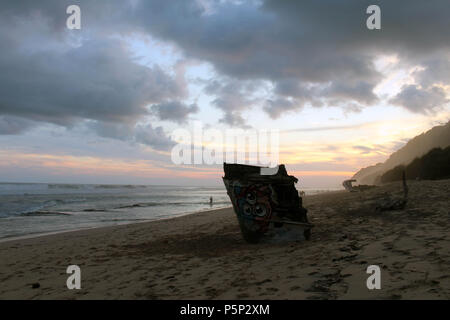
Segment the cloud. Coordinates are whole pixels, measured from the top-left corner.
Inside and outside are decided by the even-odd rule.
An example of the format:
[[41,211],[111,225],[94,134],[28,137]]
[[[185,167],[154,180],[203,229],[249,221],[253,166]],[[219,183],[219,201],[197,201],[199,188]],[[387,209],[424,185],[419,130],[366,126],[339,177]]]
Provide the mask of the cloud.
[[438,57],[434,56],[430,58],[427,58],[420,62],[420,65],[424,67],[420,69],[413,74],[417,82],[426,87],[432,86],[434,84],[446,84],[450,83],[450,53],[444,54],[441,53]]
[[368,122],[364,123],[351,125],[333,126],[316,127],[302,128],[298,128],[280,131],[284,133],[299,132],[313,132],[318,131],[316,132],[327,131],[332,131],[349,130],[353,130],[358,129],[365,128],[372,125],[374,123]]
[[358,145],[357,146],[353,146],[354,149],[361,151],[362,154],[366,154],[370,153],[376,149],[374,149],[369,147]]
[[233,127],[237,127],[245,129],[248,129],[252,127],[248,125],[247,126],[246,120],[242,117],[240,113],[234,112],[227,112],[219,122],[227,124]]
[[112,122],[98,121],[87,121],[87,127],[93,131],[97,133],[98,136],[102,137],[115,139],[125,141],[133,139],[134,133],[134,126],[129,124],[116,123]]
[[0,92],[1,100],[0,113],[5,114],[19,116],[38,121],[50,122],[62,125],[70,125],[80,119],[103,120],[117,122],[125,122],[134,121],[147,113],[145,106],[152,102],[157,102],[167,98],[179,96],[182,91],[170,77],[157,67],[151,68],[141,66],[133,62],[122,46],[115,40],[98,40],[84,43],[82,47],[71,48],[60,54],[52,51],[27,55],[21,55],[16,51],[10,50],[9,55],[4,53],[0,57],[0,67],[3,71],[0,76]]
[[161,120],[167,120],[176,122],[180,124],[186,123],[188,118],[190,114],[195,114],[200,110],[196,104],[187,105],[182,103],[178,101],[168,101],[170,102],[165,102],[151,106],[151,113],[156,116]]
[[[421,66],[423,70],[414,74],[417,85],[423,87],[421,95],[426,96],[424,110],[415,104],[408,109],[414,112],[425,112],[441,98],[436,89],[430,89],[438,82],[448,85],[450,34],[442,30],[450,30],[450,3],[446,0],[435,0],[425,5],[419,1],[380,1],[382,12],[382,31],[370,31],[364,26],[367,16],[365,11],[372,1],[285,1],[275,0],[238,2],[234,1],[155,0],[151,1],[79,1],[83,14],[83,28],[77,37],[65,30],[65,9],[71,1],[25,1],[3,1],[0,6],[0,39],[3,49],[0,55],[0,97],[0,114],[70,126],[82,119],[101,121],[134,123],[148,113],[145,105],[152,104],[156,106],[176,100],[180,107],[186,92],[185,84],[178,75],[174,78],[157,67],[149,68],[136,63],[116,36],[126,36],[132,33],[143,33],[177,46],[183,53],[185,58],[209,62],[216,72],[215,83],[206,86],[204,92],[216,97],[212,104],[225,114],[220,121],[235,126],[246,126],[243,112],[253,108],[261,108],[272,118],[307,107],[338,106],[347,111],[358,110],[381,101],[373,90],[384,78],[373,63],[377,57],[384,55],[398,55],[403,66]],[[154,112],[177,122],[184,120],[164,113],[163,109],[156,107]],[[413,92],[409,89],[394,102],[403,104]]]
[[[324,13],[323,4],[310,3],[292,8],[282,1],[266,1],[261,7],[246,3],[238,5],[227,3],[217,5],[213,14],[205,14],[203,8],[192,3],[177,3],[176,9],[159,4],[158,18],[146,25],[156,35],[175,42],[190,55],[211,62],[219,72],[237,80],[247,81],[256,80],[267,80],[272,82],[276,89],[264,109],[271,117],[276,118],[285,110],[289,111],[301,109],[306,103],[318,106],[324,104],[320,100],[351,100],[367,105],[378,101],[372,90],[381,79],[372,62],[373,57],[363,50],[355,50],[341,46],[342,34],[334,39],[335,28],[331,25],[337,20],[328,21],[321,17]],[[364,29],[359,24],[363,10],[357,11],[361,6],[347,8],[355,18],[353,24],[344,23],[350,38],[357,30]],[[232,110],[231,113],[236,113],[236,108],[232,102],[222,98],[216,102],[217,108]],[[173,23],[175,14],[183,13],[183,18]],[[339,16],[343,10],[336,10],[335,15]],[[331,2],[326,2],[332,7],[337,7]],[[309,90],[310,86],[315,86],[315,90]],[[147,6],[156,8],[151,3]],[[293,99],[290,104],[287,98]],[[363,30],[359,33],[368,34]],[[367,42],[361,37],[361,42]]]
[[36,125],[31,121],[21,118],[6,116],[0,116],[0,135],[12,135],[19,134],[24,132],[28,129]]
[[136,127],[135,140],[136,142],[150,146],[158,150],[162,150],[166,151],[173,147],[176,143],[166,136],[164,132],[162,127],[153,128],[151,124],[144,125],[139,125]]
[[401,106],[407,109],[412,112],[417,113],[421,113],[426,114],[433,111],[437,108],[450,101],[450,100],[446,98],[446,93],[442,88],[433,86],[433,87],[424,89],[416,85],[409,85],[402,87],[401,92],[399,93],[393,98],[389,101],[393,104]]
[[95,132],[99,136],[101,137],[137,143],[149,146],[156,150],[167,151],[176,144],[169,136],[168,137],[161,126],[154,128],[151,123],[144,124],[131,125],[120,123],[116,123],[92,121],[87,124],[88,128]]
[[262,100],[254,95],[255,87],[255,83],[251,81],[233,81],[233,79],[227,78],[222,78],[219,80],[212,80],[206,85],[204,91],[209,95],[216,96],[212,103],[214,106],[223,111],[224,115],[220,120],[220,122],[236,127],[249,128],[245,120],[242,116],[242,112],[249,109]]
[[[359,109],[377,103],[380,99],[373,91],[384,77],[376,68],[374,62],[378,56],[396,54],[402,57],[402,62],[410,66],[419,65],[432,68],[431,57],[449,49],[450,35],[442,31],[450,29],[450,21],[447,13],[450,9],[448,1],[434,1],[425,7],[420,1],[384,1],[380,3],[382,10],[382,31],[372,32],[365,27],[366,9],[372,3],[368,1],[290,1],[268,0],[259,2],[227,2],[201,1],[180,1],[168,3],[157,1],[145,1],[138,15],[146,29],[157,37],[175,43],[190,57],[210,62],[219,73],[237,81],[270,81],[275,89],[263,109],[273,118],[277,118],[285,111],[301,110],[307,105],[315,106],[339,104],[345,111],[347,105],[358,105]],[[233,103],[217,101],[216,106],[223,110],[227,108],[232,115],[240,113]],[[224,120],[233,118],[230,114]]]
[[[2,45],[0,56],[0,108],[0,134],[18,134],[39,123],[51,123],[67,127],[71,127],[82,124],[87,120],[96,122],[94,131],[101,135],[124,140],[137,133],[127,131],[149,114],[147,106],[171,99],[183,98],[186,93],[185,84],[179,79],[180,75],[171,76],[156,65],[149,67],[137,63],[122,41],[118,37],[102,36],[107,30],[107,26],[96,25],[93,29],[74,36],[65,29],[65,7],[56,3],[56,7],[63,10],[59,12],[54,11],[53,3],[42,1],[37,5],[33,2],[22,3],[14,6],[9,2],[0,4],[0,41]],[[142,140],[148,144],[153,140],[158,147],[163,144],[154,137]],[[117,3],[111,3],[109,15],[121,6]],[[151,135],[163,133],[150,127]],[[88,10],[83,6],[83,11],[89,16]],[[58,27],[56,22],[62,22],[62,26]]]
[[302,101],[297,101],[289,100],[285,98],[277,98],[274,100],[267,100],[265,105],[263,108],[273,120],[282,117],[283,113],[295,110],[297,110],[303,107],[304,103],[300,102]]

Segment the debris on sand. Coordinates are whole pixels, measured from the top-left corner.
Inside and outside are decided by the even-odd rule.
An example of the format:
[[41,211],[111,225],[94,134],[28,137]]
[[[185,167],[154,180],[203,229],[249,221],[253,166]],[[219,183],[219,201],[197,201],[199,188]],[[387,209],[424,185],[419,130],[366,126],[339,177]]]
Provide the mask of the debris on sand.
[[351,192],[355,191],[353,189],[352,183],[357,181],[353,179],[349,179],[351,180],[345,180],[343,183],[344,188],[348,191]]
[[403,197],[401,198],[393,198],[388,194],[384,199],[380,200],[376,206],[375,210],[379,212],[385,211],[398,210],[403,210],[405,207],[407,203],[408,191],[409,191],[408,187],[406,183],[406,178],[405,171],[403,171],[402,179],[403,181]]
[[361,185],[353,186],[352,183],[358,181],[354,179],[349,179],[351,180],[345,180],[343,183],[344,188],[348,191],[351,192],[363,191],[375,188],[377,186],[371,185]]

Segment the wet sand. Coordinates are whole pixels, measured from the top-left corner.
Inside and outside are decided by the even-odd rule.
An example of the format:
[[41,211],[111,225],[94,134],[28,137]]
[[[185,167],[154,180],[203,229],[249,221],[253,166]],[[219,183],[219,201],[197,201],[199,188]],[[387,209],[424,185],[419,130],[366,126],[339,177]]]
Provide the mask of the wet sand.
[[[408,182],[410,188],[408,205],[402,210],[377,212],[374,207],[387,196],[400,197],[402,193],[401,183],[395,183],[362,192],[335,192],[305,197],[304,205],[309,211],[308,216],[315,225],[310,242],[301,239],[301,229],[297,232],[292,227],[287,236],[269,237],[259,244],[253,245],[244,243],[232,208],[194,214],[173,219],[64,233],[0,243],[0,299],[450,299],[450,180],[437,181],[416,181]],[[368,290],[366,286],[367,275],[366,270],[369,265],[378,265],[381,269],[381,290]],[[81,290],[68,290],[66,268],[70,265],[78,265],[81,269]]]

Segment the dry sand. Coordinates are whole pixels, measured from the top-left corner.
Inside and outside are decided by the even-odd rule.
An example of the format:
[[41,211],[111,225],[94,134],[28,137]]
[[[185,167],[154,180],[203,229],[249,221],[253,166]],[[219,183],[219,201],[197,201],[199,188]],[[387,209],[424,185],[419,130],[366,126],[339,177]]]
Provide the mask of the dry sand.
[[[434,181],[410,182],[410,197],[407,207],[400,211],[375,212],[374,205],[388,193],[401,195],[401,183],[396,183],[359,193],[338,192],[306,197],[303,205],[309,210],[309,217],[315,225],[311,241],[272,238],[256,245],[247,244],[242,239],[234,213],[229,209],[205,212],[168,220],[80,231],[0,243],[0,299],[450,299],[450,232],[449,228],[450,180]],[[66,267],[73,264],[80,265],[82,274],[81,290],[68,290],[66,286]],[[366,286],[366,267],[373,264],[381,267],[381,290],[368,290]],[[39,288],[31,288],[34,283],[39,283]]]

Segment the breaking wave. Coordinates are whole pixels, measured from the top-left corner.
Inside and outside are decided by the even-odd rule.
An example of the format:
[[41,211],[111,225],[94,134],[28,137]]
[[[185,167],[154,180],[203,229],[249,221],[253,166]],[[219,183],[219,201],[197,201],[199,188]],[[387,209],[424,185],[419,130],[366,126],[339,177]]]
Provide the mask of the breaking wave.
[[26,212],[19,214],[22,216],[69,216],[72,214],[65,212],[47,211],[35,211],[31,212]]
[[[209,205],[209,202],[147,202],[143,203],[137,203],[129,205],[120,206],[113,209],[122,209],[137,208],[141,208],[157,206],[177,206],[198,205]],[[213,202],[214,205],[231,205],[231,201],[219,201],[217,202]]]

